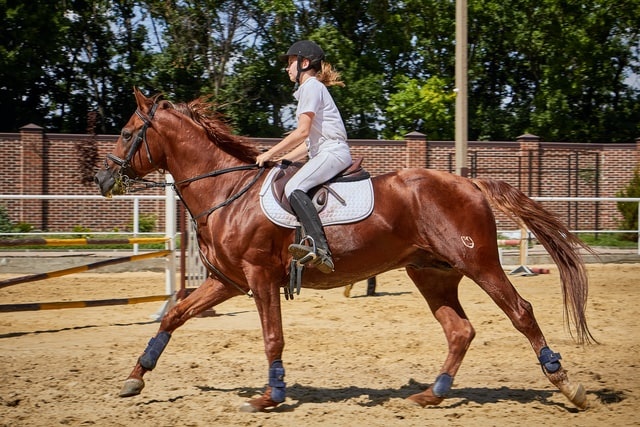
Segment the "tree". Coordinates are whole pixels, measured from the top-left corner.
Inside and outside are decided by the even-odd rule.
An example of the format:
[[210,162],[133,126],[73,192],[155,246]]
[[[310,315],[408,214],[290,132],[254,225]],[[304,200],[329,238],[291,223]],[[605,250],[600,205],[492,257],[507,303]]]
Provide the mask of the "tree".
[[32,122],[41,125],[45,125],[43,119],[49,112],[48,107],[44,101],[49,94],[50,89],[56,81],[54,72],[58,63],[63,59],[60,44],[61,34],[64,30],[64,21],[63,12],[56,2],[37,0],[27,2],[6,0],[0,0],[0,14],[3,24],[0,28],[0,130],[14,132],[24,125]]
[[[455,121],[450,111],[455,67],[455,3],[432,0],[380,1],[320,0],[312,2],[285,0],[65,0],[57,2],[0,0],[0,14],[5,25],[0,29],[0,131],[14,131],[31,121],[53,131],[85,132],[88,112],[95,111],[101,115],[96,128],[99,132],[117,132],[133,109],[132,86],[184,102],[200,96],[211,96],[239,133],[255,136],[279,136],[293,125],[291,85],[276,58],[298,39],[314,39],[326,50],[327,58],[342,74],[347,87],[330,89],[343,115],[350,138],[402,137],[407,131],[421,130],[432,138],[451,138]],[[541,0],[469,0],[469,139],[511,139],[528,131],[546,140],[565,141],[624,142],[634,140],[640,133],[640,88],[629,81],[640,72],[640,0]]]
[[[451,82],[447,83],[441,77],[430,77],[423,85],[419,79],[410,79],[406,77],[400,77],[396,87],[398,91],[390,96],[389,104],[387,110],[388,116],[393,117],[395,121],[393,127],[401,136],[413,131],[419,131],[423,133],[431,140],[453,139],[454,128],[450,124],[454,122],[455,102],[455,94]],[[392,137],[399,135],[388,135]]]
[[640,3],[636,0],[621,2],[610,0],[594,0],[587,2],[574,0],[514,1],[475,0],[469,4],[470,64],[470,138],[510,139],[521,133],[530,132],[552,141],[613,142],[629,141],[637,136],[640,110],[638,89],[625,85],[625,78],[638,71],[638,49],[640,25]]
[[65,33],[64,50],[67,61],[60,64],[58,73],[60,77],[57,86],[58,97],[51,111],[56,113],[53,121],[61,131],[83,132],[87,127],[87,118],[90,111],[98,111],[99,119],[96,125],[96,132],[118,132],[135,107],[131,94],[133,85],[140,86],[149,80],[148,74],[151,70],[151,55],[145,51],[144,45],[147,39],[147,31],[139,18],[136,22],[135,0],[94,0],[89,2],[73,2],[65,13],[68,21],[68,29]]

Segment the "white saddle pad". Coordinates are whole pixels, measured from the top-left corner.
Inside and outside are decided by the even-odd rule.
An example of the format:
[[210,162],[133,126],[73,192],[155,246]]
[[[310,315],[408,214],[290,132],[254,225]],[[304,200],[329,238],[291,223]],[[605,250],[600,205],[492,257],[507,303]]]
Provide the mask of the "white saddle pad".
[[[373,188],[371,179],[358,181],[330,183],[329,188],[344,200],[341,200],[329,191],[326,206],[319,214],[321,220],[324,225],[341,224],[359,221],[367,217],[371,214],[374,205]],[[275,198],[271,189],[271,183],[276,173],[281,169],[278,165],[270,171],[263,184],[260,193],[260,205],[265,215],[273,222],[283,227],[294,228],[300,225],[296,217],[282,208]]]

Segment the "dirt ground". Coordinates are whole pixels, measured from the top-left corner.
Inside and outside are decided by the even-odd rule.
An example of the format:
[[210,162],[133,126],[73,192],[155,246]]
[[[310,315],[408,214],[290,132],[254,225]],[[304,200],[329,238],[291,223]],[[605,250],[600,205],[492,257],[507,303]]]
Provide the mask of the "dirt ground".
[[[284,359],[289,393],[285,403],[268,413],[250,414],[238,412],[239,405],[262,390],[268,377],[256,307],[248,297],[238,297],[217,307],[217,316],[192,319],[174,334],[156,369],[146,375],[146,386],[141,395],[123,399],[117,395],[135,361],[159,325],[149,318],[162,306],[159,302],[118,306],[0,314],[0,426],[132,426],[412,426],[435,425],[460,426],[564,425],[569,426],[637,426],[640,388],[640,264],[624,264],[589,264],[590,300],[587,314],[591,330],[601,344],[583,347],[574,344],[564,327],[557,269],[549,264],[550,273],[531,277],[511,276],[519,292],[533,304],[536,316],[553,350],[559,352],[573,382],[584,384],[592,407],[585,411],[576,410],[545,378],[527,341],[512,326],[501,311],[476,285],[465,279],[460,292],[463,304],[478,333],[454,382],[450,397],[437,407],[420,408],[407,405],[404,398],[427,387],[434,379],[445,356],[445,340],[440,327],[403,271],[393,271],[378,277],[377,297],[366,297],[366,283],[357,283],[348,299],[341,289],[322,291],[303,290],[293,301],[283,301],[286,342]],[[160,272],[100,273],[88,272],[0,289],[0,304],[132,297],[162,294],[165,276]],[[0,274],[1,281],[17,274]]]

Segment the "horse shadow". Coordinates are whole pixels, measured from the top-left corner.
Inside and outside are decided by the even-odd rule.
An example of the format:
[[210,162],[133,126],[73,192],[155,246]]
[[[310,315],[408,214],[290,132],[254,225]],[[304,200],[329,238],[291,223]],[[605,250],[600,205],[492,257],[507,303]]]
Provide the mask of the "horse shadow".
[[[146,321],[142,321],[125,323],[114,323],[106,325],[97,325],[95,324],[66,327],[55,329],[28,331],[20,331],[4,333],[0,334],[0,339],[13,338],[28,335],[33,335],[55,333],[77,330],[106,327],[118,327],[139,326],[144,325],[159,324],[159,320],[150,320]],[[238,312],[216,313],[212,316],[218,317],[227,316],[231,317],[246,313],[250,313],[250,311],[236,311]]]
[[[270,411],[277,412],[287,412],[309,403],[336,403],[348,401],[353,401],[358,405],[364,407],[375,407],[394,399],[404,399],[416,393],[420,393],[429,387],[429,384],[424,384],[411,379],[408,383],[398,388],[373,388],[353,386],[334,388],[308,386],[296,383],[287,386],[287,400]],[[473,403],[481,405],[494,404],[505,401],[516,402],[522,404],[538,403],[546,406],[559,408],[567,412],[576,413],[581,411],[572,405],[552,400],[551,397],[558,395],[559,391],[538,389],[512,388],[503,386],[499,388],[481,387],[469,387],[452,389],[445,400],[439,405],[431,408],[449,409],[458,408]],[[254,398],[259,391],[253,388],[234,388],[228,389],[206,386],[196,386],[201,392],[223,392],[234,393],[243,398]],[[598,390],[587,394],[593,394],[601,401],[619,401],[619,399],[606,399],[606,394],[610,397],[616,393],[609,390]]]
[[[21,331],[11,332],[0,334],[0,339],[20,337],[20,336],[56,333],[67,331],[71,331],[78,330],[96,328],[103,327],[106,325],[95,325],[85,325],[79,326],[65,327],[57,329],[40,330],[30,331]],[[126,326],[147,325],[152,324],[158,322],[154,320],[149,321],[145,321],[126,323],[115,323],[107,326],[121,327]]]
[[412,292],[410,291],[387,292],[383,292],[377,291],[373,294],[368,294],[354,295],[350,297],[351,299],[364,298],[392,296],[399,296],[403,295],[412,294]]

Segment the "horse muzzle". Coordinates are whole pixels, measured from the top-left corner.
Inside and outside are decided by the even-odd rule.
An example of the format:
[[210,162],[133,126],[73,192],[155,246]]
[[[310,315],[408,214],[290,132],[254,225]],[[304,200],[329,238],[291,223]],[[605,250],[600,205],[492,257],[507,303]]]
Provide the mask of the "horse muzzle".
[[[112,170],[108,169],[102,169],[98,171],[94,177],[94,181],[98,187],[100,191],[102,196],[110,198],[115,194],[122,194],[123,192],[121,186],[116,186],[116,184],[119,180],[118,181],[116,174]],[[120,188],[120,192],[118,192],[118,187]]]

